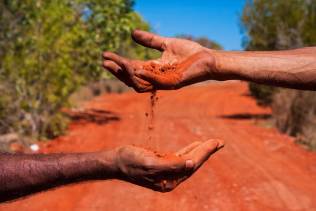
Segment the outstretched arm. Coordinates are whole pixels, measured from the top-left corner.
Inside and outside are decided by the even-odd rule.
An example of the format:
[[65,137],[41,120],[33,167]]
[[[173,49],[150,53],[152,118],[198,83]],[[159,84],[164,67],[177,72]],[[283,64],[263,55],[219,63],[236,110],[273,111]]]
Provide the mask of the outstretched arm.
[[116,172],[113,161],[114,154],[110,151],[107,152],[103,153],[101,158],[100,153],[58,154],[40,154],[36,155],[28,154],[0,154],[0,202],[9,200],[24,196],[51,188],[71,183],[94,179],[106,179],[115,178]]
[[137,30],[132,33],[133,40],[141,45],[161,51],[162,55],[160,59],[149,61],[138,61],[125,58],[110,52],[105,52],[103,66],[118,78],[129,86],[133,87],[136,91],[141,92],[151,91],[155,89],[177,89],[188,85],[207,80],[245,80],[275,86],[279,86],[291,88],[311,90],[316,90],[316,47],[305,48],[285,51],[255,52],[235,52],[211,50],[203,47],[197,43],[188,40],[163,37],[147,32]]
[[316,90],[316,47],[312,47],[306,48],[292,50],[282,51],[249,52],[232,52],[220,51],[210,52],[210,54],[214,54],[216,62],[215,69],[220,72],[226,72],[231,77],[228,79],[236,79],[250,81],[267,85],[309,90]]
[[161,192],[171,191],[178,185],[189,177],[214,153],[224,145],[221,141],[214,140],[210,140],[205,142],[196,142],[173,154],[163,156],[148,150],[132,146],[124,146],[113,150],[90,153],[34,155],[28,154],[0,154],[0,202],[3,202],[55,187],[87,180],[95,180],[118,179],[126,181]]

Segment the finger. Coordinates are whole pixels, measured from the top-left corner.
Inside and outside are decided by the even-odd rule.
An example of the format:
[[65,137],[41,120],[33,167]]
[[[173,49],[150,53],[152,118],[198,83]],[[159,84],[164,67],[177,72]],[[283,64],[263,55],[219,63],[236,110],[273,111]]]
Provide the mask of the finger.
[[125,83],[127,86],[131,86],[132,85],[130,80],[126,78],[122,72],[122,68],[114,62],[110,60],[107,60],[103,62],[103,67],[110,71],[116,78],[117,78],[121,81]]
[[110,60],[105,60],[103,63],[103,67],[110,71],[113,75],[115,75],[119,74],[119,72],[121,69],[121,67],[114,62]]
[[153,84],[158,85],[164,84],[166,80],[164,76],[156,74],[150,71],[144,70],[139,70],[135,72],[135,75],[140,78]]
[[199,168],[211,155],[224,146],[223,141],[215,140],[209,140],[201,144],[185,156],[185,158],[189,160],[190,159],[193,161],[194,169],[195,170]]
[[135,77],[135,81],[140,84],[147,87],[151,86],[152,88],[152,84],[147,81],[144,80],[138,77]]
[[186,154],[191,151],[203,142],[197,141],[195,142],[194,142],[187,146],[181,149],[175,153],[176,156],[180,156],[184,154]]
[[130,79],[133,83],[135,83],[134,76],[134,72],[133,68],[129,59],[122,57],[114,53],[110,52],[105,52],[103,55],[104,59],[112,60],[113,61],[119,65],[122,69],[124,71],[123,74],[126,74]]
[[160,160],[159,167],[157,168],[161,169],[162,175],[175,175],[184,173],[191,169],[192,167],[189,162],[189,165],[188,166],[186,159],[177,158],[179,159],[168,159],[168,158],[161,161]]
[[133,77],[134,83],[134,84],[138,86],[134,87],[138,89],[136,91],[140,92],[141,93],[152,91],[154,89],[153,85],[148,82],[143,80],[143,79],[137,77]]
[[103,54],[103,58],[107,60],[111,60],[115,62],[117,64],[123,68],[125,68],[129,65],[127,65],[129,60],[114,53],[110,52],[104,52]]
[[134,41],[146,47],[152,48],[160,51],[164,51],[166,47],[166,42],[168,38],[162,37],[158,35],[149,32],[138,30],[134,30],[132,34],[132,37]]

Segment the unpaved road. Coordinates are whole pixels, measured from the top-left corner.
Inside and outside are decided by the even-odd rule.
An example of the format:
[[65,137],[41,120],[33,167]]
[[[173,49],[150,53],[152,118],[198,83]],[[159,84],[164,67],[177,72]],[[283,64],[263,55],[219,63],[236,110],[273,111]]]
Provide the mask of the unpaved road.
[[80,210],[84,211],[107,210],[179,210],[183,211],[204,210],[316,210],[316,153],[309,152],[294,144],[292,139],[279,133],[274,129],[263,126],[261,119],[269,115],[270,110],[257,107],[253,99],[247,96],[247,87],[245,83],[231,82],[230,83],[212,84],[190,87],[176,91],[158,93],[159,99],[156,109],[154,141],[147,143],[147,122],[144,111],[148,109],[148,94],[138,94],[131,92],[120,95],[105,95],[97,98],[87,104],[84,111],[79,112],[74,116],[75,120],[71,126],[68,134],[46,145],[42,151],[49,152],[78,152],[100,150],[126,144],[133,144],[157,148],[163,151],[173,151],[197,140],[205,140],[209,138],[220,138],[226,141],[226,146],[212,157],[198,172],[172,192],[163,194],[119,181],[105,181],[91,182],[59,188],[10,203],[0,205],[0,210],[17,210],[21,211],[30,210],[48,210],[57,211]]

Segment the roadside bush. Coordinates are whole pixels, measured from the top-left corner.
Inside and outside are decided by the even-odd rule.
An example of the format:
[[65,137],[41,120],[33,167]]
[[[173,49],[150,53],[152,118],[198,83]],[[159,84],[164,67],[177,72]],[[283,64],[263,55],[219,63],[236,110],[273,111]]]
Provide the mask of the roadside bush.
[[[244,8],[241,18],[243,29],[245,33],[243,42],[246,50],[260,51],[279,50],[283,50],[316,45],[316,1],[306,0],[280,0],[276,1],[272,0],[248,0]],[[249,87],[251,95],[255,97],[259,105],[272,105],[273,117],[275,119],[277,127],[280,131],[296,137],[299,142],[307,145],[311,148],[315,148],[315,138],[316,124],[315,120],[316,94],[313,92],[308,92],[276,88],[250,83]]]
[[248,84],[250,95],[254,97],[256,100],[258,104],[258,105],[265,106],[271,105],[271,104],[273,101],[273,97],[276,92],[279,89],[274,87],[252,83],[252,82]]
[[108,76],[101,66],[101,55],[103,50],[117,51],[125,41],[130,39],[129,35],[132,29],[149,27],[132,8],[133,0],[113,0],[109,1],[99,0],[56,0],[52,1],[38,0],[23,1],[13,0],[0,0],[0,122],[0,134],[15,133],[35,139],[42,139],[51,138],[62,133],[66,127],[68,121],[61,112],[61,108],[69,106],[69,97],[81,86]]
[[[245,35],[243,40],[245,49],[255,51],[283,50],[311,46],[316,46],[316,1],[308,0],[250,0],[246,2],[241,18],[243,29]],[[272,105],[273,117],[275,119],[277,128],[283,132],[296,137],[299,142],[305,144],[311,148],[315,149],[316,125],[315,107],[316,107],[316,92],[309,92],[283,89],[279,88],[277,89],[252,83],[250,83],[249,88],[252,96],[254,96],[260,105]]]
[[272,105],[273,115],[276,121],[276,126],[283,132],[293,136],[297,137],[297,141],[308,146],[308,147],[316,151],[316,92],[309,91],[305,91],[289,90],[286,89],[281,91],[274,96]]

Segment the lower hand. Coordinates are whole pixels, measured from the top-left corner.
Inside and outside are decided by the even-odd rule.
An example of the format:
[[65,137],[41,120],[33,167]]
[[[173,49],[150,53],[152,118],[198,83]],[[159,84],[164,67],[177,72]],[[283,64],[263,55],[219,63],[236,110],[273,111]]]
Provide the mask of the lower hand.
[[216,140],[211,140],[204,142],[195,142],[187,146],[174,154],[165,156],[158,155],[157,153],[141,148],[130,146],[121,147],[116,150],[115,164],[120,179],[161,192],[167,192],[172,190],[188,178],[214,153],[218,150],[223,147],[222,141]]

